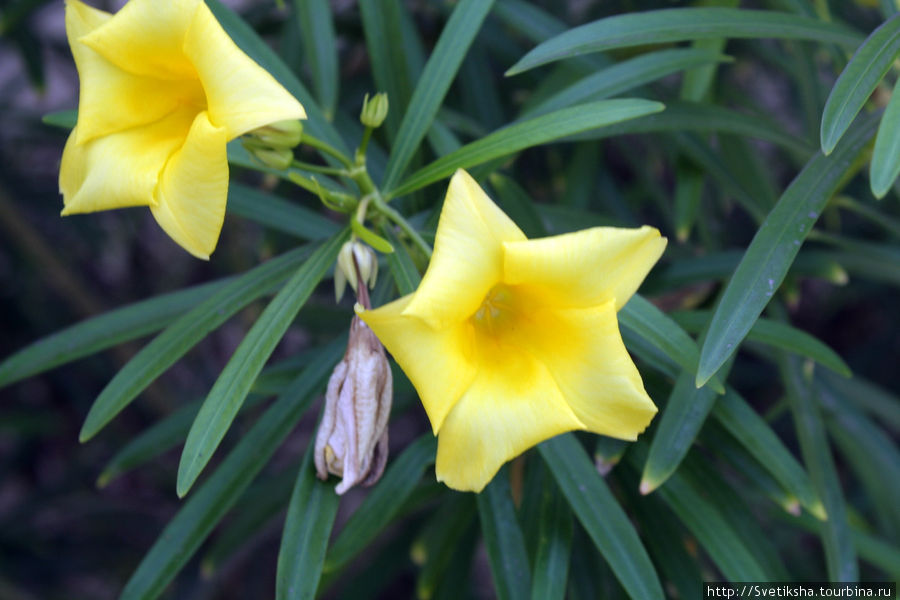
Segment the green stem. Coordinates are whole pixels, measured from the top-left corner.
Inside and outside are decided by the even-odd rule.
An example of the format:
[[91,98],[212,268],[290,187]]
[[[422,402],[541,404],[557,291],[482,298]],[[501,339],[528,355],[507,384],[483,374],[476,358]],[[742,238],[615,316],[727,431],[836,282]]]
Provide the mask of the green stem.
[[332,175],[344,176],[348,175],[347,170],[342,168],[330,167],[313,164],[295,160],[291,164],[292,167],[306,171],[315,172]]
[[373,202],[376,209],[387,217],[404,231],[426,256],[430,259],[433,251],[431,247],[399,212],[382,200],[380,194],[373,198]]
[[301,144],[308,145],[339,160],[347,169],[351,169],[355,164],[341,152],[325,142],[304,132],[301,140]]

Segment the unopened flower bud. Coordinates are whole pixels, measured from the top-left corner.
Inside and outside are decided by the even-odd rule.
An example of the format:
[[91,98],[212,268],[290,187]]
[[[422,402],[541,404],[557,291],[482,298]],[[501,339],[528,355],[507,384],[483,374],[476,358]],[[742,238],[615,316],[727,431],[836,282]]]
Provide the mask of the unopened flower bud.
[[245,149],[256,159],[265,166],[278,170],[286,170],[291,164],[294,158],[292,150],[288,148],[275,148],[258,146],[254,144],[244,143]]
[[323,415],[318,431],[314,451],[314,458],[319,479],[327,479],[329,473],[343,478],[334,490],[341,495],[356,484],[370,486],[380,478],[386,464],[388,448],[388,432],[387,425],[391,407],[393,387],[391,370],[382,345],[365,323],[355,316],[352,321],[349,341],[343,360],[336,366],[328,384]]
[[371,248],[357,239],[344,243],[339,253],[335,273],[335,292],[337,302],[341,299],[347,282],[356,293],[358,290],[357,269],[362,280],[369,288],[373,288],[377,279],[378,267],[377,257]]
[[388,97],[385,92],[375,94],[370,100],[368,93],[364,98],[363,107],[360,116],[361,123],[366,127],[377,128],[381,126],[387,116],[389,107]]
[[301,141],[303,130],[303,125],[301,121],[297,120],[286,120],[277,122],[264,126],[252,131],[250,135],[260,141],[261,143],[273,148],[286,148],[291,149],[297,146]]

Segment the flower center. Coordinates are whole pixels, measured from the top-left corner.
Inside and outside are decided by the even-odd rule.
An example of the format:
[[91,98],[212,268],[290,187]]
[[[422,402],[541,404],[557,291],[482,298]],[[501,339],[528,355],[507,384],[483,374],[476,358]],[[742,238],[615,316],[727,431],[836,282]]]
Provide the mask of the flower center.
[[481,330],[485,333],[495,335],[509,328],[515,319],[516,313],[514,292],[504,284],[497,284],[487,293],[481,305],[471,319],[476,328]]

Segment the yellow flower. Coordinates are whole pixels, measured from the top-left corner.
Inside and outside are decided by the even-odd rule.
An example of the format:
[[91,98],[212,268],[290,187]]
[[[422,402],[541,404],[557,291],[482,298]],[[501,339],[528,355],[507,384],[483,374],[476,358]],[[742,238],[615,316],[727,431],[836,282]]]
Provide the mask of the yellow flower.
[[618,329],[616,311],[625,304],[662,253],[667,242],[656,229],[647,226],[636,229],[600,227],[565,235],[529,240],[465,171],[459,170],[451,180],[437,230],[433,257],[417,291],[375,310],[361,311],[361,316],[395,358],[418,391],[438,441],[436,477],[453,489],[479,491],[490,481],[502,464],[539,442],[566,431],[581,429],[632,441],[646,428],[656,411],[625,348]]
[[92,8],[76,0],[66,0],[66,30],[81,81],[78,120],[63,153],[59,182],[64,201],[63,215],[134,206],[147,206],[166,233],[190,253],[205,260],[214,251],[224,218],[228,181],[226,141],[273,122],[306,117],[303,107],[274,78],[244,54],[226,34],[202,0],[133,0],[114,15]]

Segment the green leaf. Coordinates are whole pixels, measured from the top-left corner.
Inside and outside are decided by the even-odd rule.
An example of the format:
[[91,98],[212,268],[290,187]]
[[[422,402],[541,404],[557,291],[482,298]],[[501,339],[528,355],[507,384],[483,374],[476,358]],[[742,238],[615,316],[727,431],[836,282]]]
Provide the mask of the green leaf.
[[[765,571],[747,548],[742,539],[733,529],[717,506],[704,496],[702,482],[695,481],[682,469],[672,475],[656,492],[666,503],[697,539],[712,560],[725,577],[731,581],[765,581],[769,580]],[[632,451],[628,455],[635,467],[646,455],[646,451],[643,443],[632,444]]]
[[293,5],[295,15],[299,22],[306,60],[311,72],[313,85],[326,120],[332,121],[337,106],[338,86],[337,44],[335,36],[334,25],[328,0],[294,0]]
[[872,193],[879,199],[883,198],[893,185],[900,171],[900,78],[895,85],[879,126],[870,167],[870,182]]
[[[409,549],[409,554],[415,563],[422,565],[415,586],[416,598],[423,600],[438,598],[450,587],[457,592],[451,597],[459,597],[459,591],[465,581],[453,577],[449,571],[458,560],[459,551],[471,551],[469,547],[474,545],[478,538],[478,528],[476,524],[476,498],[473,494],[453,493],[443,493],[444,499],[432,513]],[[471,552],[467,557],[469,565],[472,561]]]
[[234,314],[254,300],[267,293],[284,279],[307,258],[310,250],[304,247],[294,250],[261,265],[232,280],[213,295],[184,314],[149,343],[124,366],[103,389],[89,411],[79,436],[82,442],[92,437],[161,374],[206,336]]
[[318,213],[297,204],[247,186],[232,182],[229,186],[227,208],[228,213],[237,215],[273,229],[307,240],[320,240],[335,234],[339,229],[339,225]]
[[530,118],[587,101],[596,101],[617,95],[679,71],[706,64],[720,62],[731,62],[732,58],[719,53],[696,49],[668,49],[648,53],[629,59],[593,73],[559,91],[523,112],[522,118]]
[[[699,358],[699,349],[697,344],[676,322],[639,294],[634,294],[619,312],[618,317],[621,324],[642,337],[656,347],[685,370],[695,373]],[[710,388],[717,393],[724,393],[724,387],[717,378],[710,381]]]
[[240,441],[208,480],[202,484],[165,527],[159,537],[130,578],[121,594],[122,600],[148,600],[158,597],[178,572],[190,559],[215,526],[241,496],[247,487],[266,464],[305,412],[316,395],[320,393],[331,370],[345,351],[346,335],[323,347],[319,355],[243,436]]
[[451,175],[457,168],[467,168],[484,163],[493,159],[513,154],[521,150],[580,132],[662,111],[665,107],[660,103],[638,99],[617,99],[601,101],[569,108],[510,125],[495,132],[431,163],[407,179],[397,188],[388,190],[386,194],[391,197],[402,196]]
[[542,443],[537,447],[578,519],[615,574],[617,579],[633,600],[654,598],[662,599],[664,595],[655,570],[639,538],[627,516],[594,467],[586,453],[573,434],[564,434]]
[[854,397],[846,397],[838,390],[831,388],[825,379],[817,377],[818,398],[825,412],[827,426],[832,437],[867,491],[879,521],[879,529],[885,535],[895,539],[900,532],[900,505],[896,502],[900,494],[900,452],[888,433],[878,426],[858,409]]
[[859,576],[855,550],[852,541],[848,522],[846,505],[819,409],[820,400],[812,382],[804,376],[799,360],[782,354],[779,358],[779,367],[786,386],[787,395],[799,441],[802,455],[809,471],[814,488],[822,500],[827,517],[821,531],[829,580],[834,581],[856,581]]
[[451,14],[417,83],[391,152],[384,177],[383,188],[388,189],[395,187],[435,117],[467,51],[493,4],[493,0],[460,0]]
[[713,416],[748,452],[762,466],[805,508],[820,519],[824,519],[826,515],[822,504],[813,489],[807,473],[768,424],[737,392],[730,388],[715,404],[712,411]]
[[332,266],[347,235],[346,229],[329,239],[309,257],[271,301],[234,352],[204,402],[187,437],[178,470],[177,493],[180,498],[185,495],[209,460],[221,441],[264,365],[297,314],[327,271]]
[[531,595],[531,600],[563,600],[567,587],[573,530],[573,520],[571,511],[563,496],[554,482],[546,480],[541,488],[540,504],[538,509],[537,538],[537,546],[535,554]]
[[531,587],[531,574],[523,536],[516,517],[516,509],[511,496],[507,468],[502,468],[482,492],[477,495],[479,519],[493,579],[496,596],[499,600],[514,600],[528,597]]
[[436,442],[434,436],[429,433],[422,436],[408,447],[400,456],[393,460],[383,476],[356,511],[349,519],[329,551],[324,568],[326,572],[336,571],[344,566],[359,552],[368,546],[398,513],[405,499],[409,497],[421,479],[424,471],[435,460]]
[[847,398],[852,398],[854,403],[878,422],[895,431],[900,431],[900,411],[895,410],[900,403],[900,398],[888,391],[857,375],[849,379],[835,376],[827,372],[822,372],[817,375],[826,382],[828,389]]
[[395,139],[413,92],[414,82],[420,75],[424,62],[424,52],[420,41],[403,4],[397,0],[383,0],[377,3],[369,2],[358,3],[359,9],[373,76],[379,91],[384,91],[389,95],[390,109],[384,126],[391,142]]
[[799,250],[802,243],[828,202],[848,173],[874,132],[874,119],[869,119],[849,135],[842,145],[828,157],[818,154],[812,158],[787,188],[754,237],[718,303],[703,345],[696,380],[697,386],[705,383],[735,351],[782,282]]
[[45,114],[42,118],[42,122],[47,125],[71,130],[75,125],[77,121],[78,111],[75,109],[68,109]]
[[721,38],[777,38],[811,40],[823,43],[835,43],[851,49],[857,47],[862,38],[854,30],[833,23],[779,12],[722,8],[675,8],[626,14],[609,17],[571,29],[540,44],[529,52],[505,73],[509,76],[517,74],[547,63],[583,54],[618,48],[700,39]]
[[0,365],[0,388],[42,372],[158,330],[170,324],[181,314],[220,291],[234,279],[228,278],[161,295],[113,310],[85,320],[34,342],[5,359]]
[[343,140],[307,89],[299,80],[290,68],[248,24],[233,11],[218,0],[205,0],[210,9],[228,35],[246,54],[270,74],[301,102],[307,114],[307,118],[304,122],[304,129],[346,154],[347,149]]
[[333,483],[322,482],[317,479],[313,463],[315,438],[313,438],[300,466],[289,504],[277,562],[276,587],[276,600],[315,599],[331,532],[337,512],[340,496],[336,494]]
[[528,238],[546,237],[547,232],[533,201],[525,190],[513,179],[499,173],[492,173],[489,178],[491,185],[497,193],[497,202],[500,207],[522,230]]
[[647,461],[644,466],[640,487],[641,494],[648,494],[664,483],[678,468],[694,441],[717,398],[716,392],[708,387],[696,388],[693,384],[693,371],[682,371],[673,388],[662,414],[652,440]]
[[242,552],[250,551],[264,540],[265,536],[258,535],[275,519],[281,521],[280,515],[290,498],[297,466],[296,460],[285,471],[251,486],[234,508],[235,515],[220,534],[215,537],[215,541],[204,555],[201,562],[201,574],[208,579],[212,578],[221,567],[227,564],[228,560]]
[[573,136],[574,140],[593,140],[628,134],[645,133],[693,131],[703,133],[727,133],[767,141],[805,158],[815,151],[815,147],[804,139],[785,131],[784,126],[768,117],[743,113],[714,104],[674,101],[667,102],[665,110],[638,120],[628,121],[607,126]]
[[387,255],[388,264],[400,295],[403,296],[413,293],[418,287],[421,280],[421,276],[413,260],[405,246],[399,241],[389,226],[385,226],[381,229],[386,238],[396,251]]
[[[839,374],[848,377],[852,374],[849,367],[837,353],[820,340],[802,330],[780,322],[764,318],[758,318],[747,335],[747,341],[767,344],[811,359]],[[690,332],[700,332],[708,322],[710,315],[709,311],[680,311],[672,313],[672,318]]]
[[693,228],[700,210],[703,192],[705,176],[703,172],[688,165],[679,165],[676,172],[676,185],[674,203],[674,226],[676,238],[681,242],[687,241]]
[[830,154],[900,53],[900,15],[895,15],[872,32],[858,48],[838,78],[830,93],[823,111],[820,134],[822,150],[826,155]]

